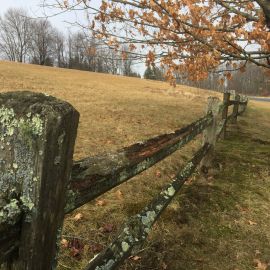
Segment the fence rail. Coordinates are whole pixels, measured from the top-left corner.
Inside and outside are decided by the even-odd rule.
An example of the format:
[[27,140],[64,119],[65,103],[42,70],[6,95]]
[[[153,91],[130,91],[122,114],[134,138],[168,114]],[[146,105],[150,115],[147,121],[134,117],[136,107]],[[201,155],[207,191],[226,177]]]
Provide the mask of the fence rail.
[[[78,122],[79,114],[70,104],[42,94],[36,94],[28,92],[13,92],[0,95],[0,198],[0,263],[3,269],[33,269],[37,270],[54,268],[56,264],[57,242],[60,236],[64,215],[101,195],[147,169],[183,147],[198,135],[203,133],[203,145],[186,165],[177,175],[170,184],[166,185],[157,197],[139,213],[135,216],[131,217],[117,237],[107,248],[91,261],[85,269],[114,269],[138,247],[144,242],[152,226],[180,189],[184,183],[198,167],[205,172],[211,164],[215,145],[218,138],[226,138],[226,125],[229,121],[236,123],[237,117],[245,111],[248,102],[247,98],[228,92],[224,93],[223,103],[217,98],[209,97],[205,116],[188,125],[169,134],[164,134],[130,146],[115,152],[86,158],[72,163],[72,157]],[[233,105],[233,113],[228,116],[228,107]],[[229,99],[233,95],[233,100]]]
[[174,132],[169,134],[164,134],[140,143],[137,143],[116,152],[87,158],[74,163],[72,170],[72,175],[70,185],[68,204],[66,208],[66,213],[67,213],[79,207],[89,201],[95,198],[116,186],[126,181],[136,175],[149,168],[182,147],[189,142],[204,130],[207,126],[211,125],[213,119],[211,113],[210,113],[189,125]]

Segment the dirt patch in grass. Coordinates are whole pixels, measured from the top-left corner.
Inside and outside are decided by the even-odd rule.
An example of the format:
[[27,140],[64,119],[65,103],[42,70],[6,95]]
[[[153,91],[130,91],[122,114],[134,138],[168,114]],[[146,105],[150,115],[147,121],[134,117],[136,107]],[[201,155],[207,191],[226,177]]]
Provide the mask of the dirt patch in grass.
[[[239,119],[238,124],[229,126],[227,139],[218,143],[216,149],[215,168],[205,181],[196,172],[158,221],[142,249],[137,251],[134,257],[126,261],[120,269],[168,269],[172,270],[191,269],[215,269],[236,270],[255,269],[260,264],[266,268],[270,260],[270,217],[270,177],[269,173],[270,155],[270,109],[268,103],[250,102],[247,112]],[[7,91],[27,89],[32,91],[45,92],[70,102],[80,111],[81,117],[75,153],[75,159],[119,148],[164,132],[169,132],[190,123],[204,113],[207,97],[215,93],[183,86],[172,89],[168,84],[109,75],[10,63],[0,61],[0,91]],[[69,247],[61,247],[58,270],[71,269],[82,269],[92,257],[103,249],[113,238],[121,228],[121,224],[130,216],[139,212],[161,189],[174,175],[201,145],[201,137],[197,139],[181,150],[135,178],[82,207],[66,217],[63,232],[64,245]],[[76,218],[77,213],[81,214],[80,219]]]

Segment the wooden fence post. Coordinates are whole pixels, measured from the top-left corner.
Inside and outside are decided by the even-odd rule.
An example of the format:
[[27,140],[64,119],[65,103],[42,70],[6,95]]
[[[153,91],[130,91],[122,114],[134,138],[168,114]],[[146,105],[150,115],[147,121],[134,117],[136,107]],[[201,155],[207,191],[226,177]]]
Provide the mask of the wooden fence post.
[[[226,120],[228,115],[228,107],[230,99],[230,97],[231,93],[229,92],[224,92],[223,95],[223,101],[224,107],[222,113],[222,120]],[[226,138],[226,123],[225,123],[224,127],[221,133],[221,138],[224,139]]]
[[220,102],[219,98],[215,97],[209,97],[208,100],[207,109],[207,113],[212,112],[213,118],[213,122],[203,133],[203,145],[208,142],[211,146],[211,148],[208,153],[202,160],[200,164],[201,171],[204,173],[208,173],[208,169],[211,165],[213,158],[214,152],[214,148],[216,143],[217,127],[217,119],[219,112],[219,108]]
[[238,111],[239,109],[240,96],[238,93],[235,97],[235,102],[236,102],[233,107],[233,114],[232,123],[236,124],[237,122]]
[[242,95],[240,95],[240,102],[246,102],[246,104],[240,104],[239,107],[239,114],[241,114],[245,112],[247,106],[248,98],[246,96]]
[[[48,270],[54,268],[57,245],[56,247],[57,237],[61,231],[64,216],[65,196],[71,170],[73,152],[79,116],[78,112],[69,104],[47,95],[28,92],[13,92],[0,94],[0,191],[0,213],[4,208],[7,219],[11,217],[13,211],[20,209],[23,213],[21,221],[19,222],[21,230],[18,250],[10,256],[8,263],[4,265],[4,269],[21,270]],[[6,204],[10,205],[7,212]],[[0,218],[0,223],[6,222]]]

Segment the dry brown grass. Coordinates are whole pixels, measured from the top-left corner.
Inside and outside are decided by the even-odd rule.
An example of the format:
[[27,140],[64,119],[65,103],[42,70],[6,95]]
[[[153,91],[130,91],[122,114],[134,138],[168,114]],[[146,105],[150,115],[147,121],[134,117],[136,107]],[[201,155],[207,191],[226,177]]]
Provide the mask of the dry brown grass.
[[[202,93],[199,89],[182,86],[175,88],[170,87],[167,83],[163,83],[97,73],[93,73],[73,70],[44,67],[6,62],[0,62],[0,91],[27,90],[47,93],[51,95],[70,102],[81,114],[80,123],[75,153],[75,159],[104,151],[118,148],[146,138],[155,134],[172,130],[187,123],[196,118],[203,113],[205,100],[209,94],[208,90]],[[194,105],[191,111],[190,109],[191,100]]]
[[[253,258],[266,262],[270,244],[260,243],[263,238],[270,240],[269,233],[270,220],[264,215],[263,222],[258,221],[259,213],[269,213],[270,189],[267,160],[260,161],[261,156],[267,158],[267,147],[251,139],[270,140],[270,111],[268,103],[250,102],[250,108],[237,127],[230,129],[230,137],[227,141],[218,143],[217,163],[223,166],[221,171],[215,173],[214,178],[206,185],[198,184],[195,175],[164,213],[154,228],[145,247],[137,254],[142,258],[137,261],[128,260],[120,269],[167,269],[171,270],[188,269],[226,269],[235,270],[254,269]],[[0,62],[0,91],[27,90],[44,92],[70,102],[81,114],[75,153],[75,159],[119,148],[164,132],[168,132],[185,125],[201,116],[204,112],[207,97],[216,93],[179,85],[174,89],[165,83],[94,73],[71,70],[51,68],[5,62]],[[70,269],[81,269],[96,252],[97,244],[105,246],[114,236],[128,217],[139,212],[174,174],[200,145],[200,138],[180,151],[128,182],[99,198],[105,204],[101,206],[92,201],[66,217],[63,235],[68,240],[75,236],[84,247],[79,258],[70,256],[70,249],[61,249],[59,270]],[[260,191],[258,184],[253,178],[260,176],[264,183],[264,197],[248,196],[255,188]],[[113,224],[113,232],[104,233],[100,230],[106,224]],[[248,217],[239,214],[239,207],[244,209],[247,204],[249,208]],[[82,213],[82,219],[78,221],[74,220],[75,213]],[[256,221],[256,226],[248,225],[247,220]],[[254,161],[245,160],[252,154],[254,155]],[[252,203],[260,207],[257,213]],[[248,244],[252,240],[254,244]]]

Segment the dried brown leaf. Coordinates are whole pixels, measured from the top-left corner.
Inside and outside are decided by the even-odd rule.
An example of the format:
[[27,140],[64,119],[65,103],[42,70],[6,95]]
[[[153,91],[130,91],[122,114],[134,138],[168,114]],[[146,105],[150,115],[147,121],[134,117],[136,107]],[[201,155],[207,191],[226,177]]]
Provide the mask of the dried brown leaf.
[[121,190],[117,190],[115,194],[118,200],[123,200],[123,194]]
[[104,233],[109,233],[113,231],[114,229],[114,225],[110,223],[107,223],[103,225],[99,230]]
[[268,264],[262,262],[258,259],[254,259],[254,263],[256,263],[256,265],[255,269],[258,270],[267,270]]
[[96,201],[95,205],[98,206],[104,206],[108,203],[104,200],[96,200]]
[[62,247],[67,248],[68,248],[68,241],[66,239],[62,239],[61,242]]
[[103,246],[100,244],[96,243],[92,245],[91,244],[91,248],[92,252],[97,253],[101,252],[103,250]]
[[78,221],[80,221],[83,217],[84,216],[80,213],[77,213],[73,218],[73,220]]
[[249,220],[248,221],[249,225],[257,225],[257,223],[253,221]]
[[141,257],[136,255],[135,256],[131,256],[128,258],[134,261],[138,261],[142,258]]

